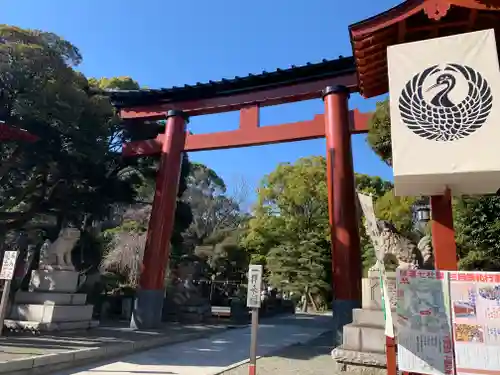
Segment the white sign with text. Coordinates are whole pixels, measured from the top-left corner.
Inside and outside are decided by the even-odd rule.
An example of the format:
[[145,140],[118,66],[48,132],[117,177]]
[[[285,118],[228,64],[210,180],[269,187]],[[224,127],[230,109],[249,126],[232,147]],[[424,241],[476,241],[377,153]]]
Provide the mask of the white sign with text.
[[261,297],[262,277],[263,269],[262,265],[250,265],[249,268],[248,275],[247,298],[247,307],[252,308],[260,308],[261,304]]
[[12,279],[14,275],[16,263],[18,252],[16,251],[6,251],[4,254],[2,267],[0,273],[0,279],[3,280],[12,280]]

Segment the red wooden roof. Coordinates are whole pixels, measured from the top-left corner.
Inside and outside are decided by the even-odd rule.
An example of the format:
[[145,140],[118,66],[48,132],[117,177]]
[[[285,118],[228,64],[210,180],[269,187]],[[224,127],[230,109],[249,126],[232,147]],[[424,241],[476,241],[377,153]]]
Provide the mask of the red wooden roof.
[[25,130],[13,127],[1,122],[0,123],[0,142],[3,141],[12,140],[30,142],[35,142],[39,138],[31,134]]
[[387,47],[392,45],[463,33],[467,32],[495,28],[497,43],[500,42],[500,0],[407,0],[399,5],[380,14],[352,25],[349,28],[354,57],[357,71],[360,92],[364,97],[368,98],[388,93],[387,54]]

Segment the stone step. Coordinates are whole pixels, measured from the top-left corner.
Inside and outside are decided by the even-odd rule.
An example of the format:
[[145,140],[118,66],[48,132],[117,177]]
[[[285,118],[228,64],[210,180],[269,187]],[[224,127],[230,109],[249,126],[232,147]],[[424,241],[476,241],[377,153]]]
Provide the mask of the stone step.
[[[331,353],[332,358],[337,362],[341,363],[350,364],[357,366],[363,366],[359,368],[359,370],[364,369],[368,369],[364,366],[367,366],[370,372],[366,371],[359,371],[365,375],[367,374],[378,373],[380,372],[372,372],[370,368],[373,367],[379,368],[383,368],[385,370],[380,374],[386,374],[387,361],[385,353],[380,353],[360,352],[347,349],[341,347],[334,348]],[[345,374],[351,374],[355,371],[346,371]],[[348,370],[353,370],[355,367],[352,368]]]
[[44,323],[33,321],[22,321],[9,319],[5,319],[4,323],[7,329],[16,330],[43,331],[52,331],[75,330],[95,328],[99,326],[99,321],[91,320],[53,323],[55,322]]
[[385,328],[384,312],[380,310],[362,309],[357,309],[353,309],[353,324],[360,326],[369,326],[380,327]]
[[19,321],[31,321],[43,323],[78,322],[79,321],[89,321],[92,319],[93,309],[93,305],[58,305],[50,303],[43,304],[17,304],[13,305],[12,312],[8,319]]
[[352,323],[344,326],[343,329],[343,343],[342,348],[355,351],[377,353],[384,353],[385,349],[386,339],[384,329],[383,327],[369,326],[360,326]]
[[48,303],[60,305],[85,305],[86,301],[87,295],[83,293],[67,293],[45,292],[30,292],[20,291],[16,293],[15,300],[15,304],[44,304]]

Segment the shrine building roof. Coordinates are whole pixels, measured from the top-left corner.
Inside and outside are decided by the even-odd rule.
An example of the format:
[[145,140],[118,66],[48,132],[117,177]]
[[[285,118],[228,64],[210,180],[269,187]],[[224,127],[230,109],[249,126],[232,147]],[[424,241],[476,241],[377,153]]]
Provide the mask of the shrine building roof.
[[388,92],[387,51],[388,46],[469,32],[494,28],[497,35],[497,43],[500,42],[498,33],[500,22],[500,0],[407,0],[399,5],[375,16],[349,26],[350,37],[357,71],[359,92],[366,98],[377,96]]

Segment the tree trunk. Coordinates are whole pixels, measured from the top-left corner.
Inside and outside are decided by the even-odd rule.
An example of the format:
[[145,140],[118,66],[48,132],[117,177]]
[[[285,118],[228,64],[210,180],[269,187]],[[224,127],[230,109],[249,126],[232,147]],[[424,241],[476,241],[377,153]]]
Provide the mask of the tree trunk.
[[303,298],[302,312],[305,313],[307,312],[308,304],[308,297],[307,299],[309,292],[309,287],[308,284],[305,288],[304,297],[306,298]]
[[310,293],[308,291],[307,295],[309,298],[313,307],[315,312],[318,312],[318,308],[314,299]]

